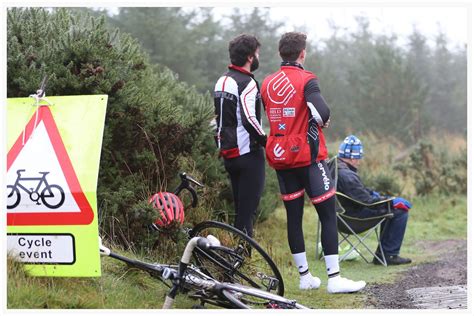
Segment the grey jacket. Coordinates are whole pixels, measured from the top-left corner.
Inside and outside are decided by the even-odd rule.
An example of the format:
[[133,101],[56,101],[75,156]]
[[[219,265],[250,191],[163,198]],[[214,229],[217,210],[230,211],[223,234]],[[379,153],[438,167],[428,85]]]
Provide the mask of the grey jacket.
[[[338,191],[354,199],[367,204],[371,204],[388,198],[384,196],[377,197],[372,194],[373,190],[364,186],[357,172],[357,168],[344,162],[338,158],[338,170],[337,191]],[[357,204],[345,198],[338,198],[345,210],[347,215],[357,217],[364,218],[381,215],[388,212],[387,204],[382,204],[378,206],[369,208],[359,204]]]

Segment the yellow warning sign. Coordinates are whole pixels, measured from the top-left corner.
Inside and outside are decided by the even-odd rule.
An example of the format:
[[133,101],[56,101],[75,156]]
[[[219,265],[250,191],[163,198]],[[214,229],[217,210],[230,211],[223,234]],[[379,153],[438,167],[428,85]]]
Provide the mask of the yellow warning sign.
[[100,276],[100,261],[98,247],[98,227],[96,193],[97,182],[107,99],[106,95],[78,96],[48,97],[48,103],[37,104],[30,98],[16,98],[7,100],[7,197],[6,201],[7,215],[7,244],[9,255],[26,264],[26,269],[30,274],[40,276]]

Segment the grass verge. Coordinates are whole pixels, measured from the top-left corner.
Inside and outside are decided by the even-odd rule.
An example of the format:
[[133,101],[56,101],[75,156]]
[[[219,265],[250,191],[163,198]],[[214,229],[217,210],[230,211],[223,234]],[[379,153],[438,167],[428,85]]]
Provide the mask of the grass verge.
[[[44,308],[123,309],[160,309],[168,289],[164,285],[143,272],[128,267],[124,264],[109,258],[102,258],[102,278],[47,278],[31,277],[25,274],[21,265],[8,259],[7,308],[12,309]],[[341,262],[341,271],[343,276],[354,279],[362,279],[369,283],[395,283],[399,274],[411,266],[436,259],[437,251],[422,252],[421,241],[438,241],[450,239],[467,239],[467,215],[466,196],[456,195],[451,197],[427,196],[414,199],[404,243],[401,254],[414,260],[413,264],[406,266],[392,266],[387,268],[366,263],[361,259]],[[278,266],[284,278],[285,286],[285,296],[294,299],[303,304],[318,309],[343,309],[364,308],[366,297],[364,293],[347,295],[347,294],[330,295],[326,291],[327,282],[324,261],[316,259],[315,249],[317,216],[313,206],[306,206],[303,220],[307,254],[311,273],[322,278],[322,286],[319,290],[301,292],[298,288],[298,274],[293,262],[286,239],[286,215],[283,208],[279,207],[271,218],[256,227],[255,238],[268,252]],[[181,295],[177,299],[175,308],[191,308],[196,302]],[[121,253],[133,257],[142,257],[128,252]],[[374,241],[371,246],[375,249]]]

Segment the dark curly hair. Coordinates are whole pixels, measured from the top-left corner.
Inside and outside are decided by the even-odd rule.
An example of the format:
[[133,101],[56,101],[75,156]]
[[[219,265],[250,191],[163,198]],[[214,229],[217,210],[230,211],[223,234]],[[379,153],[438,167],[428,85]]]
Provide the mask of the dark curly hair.
[[246,34],[241,34],[230,41],[228,49],[229,49],[229,55],[231,63],[239,67],[244,66],[247,61],[248,56],[253,56],[257,50],[261,45],[255,36]]
[[283,61],[295,61],[298,59],[300,52],[306,48],[306,38],[307,38],[306,34],[298,32],[289,32],[284,34],[283,34],[279,42],[279,53]]

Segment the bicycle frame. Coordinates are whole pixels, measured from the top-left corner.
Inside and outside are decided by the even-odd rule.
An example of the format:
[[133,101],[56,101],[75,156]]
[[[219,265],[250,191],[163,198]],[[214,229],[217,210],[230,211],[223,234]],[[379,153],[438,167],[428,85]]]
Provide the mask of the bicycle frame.
[[[38,205],[42,204],[38,201],[41,200],[46,207],[53,209],[60,207],[64,203],[65,197],[64,190],[58,185],[54,184],[50,185],[45,177],[50,173],[48,172],[38,172],[43,175],[40,177],[21,177],[21,173],[25,171],[25,169],[18,169],[17,172],[17,177],[13,185],[7,185],[7,190],[11,188],[11,192],[8,194],[8,198],[12,197],[17,199],[11,204],[7,204],[7,209],[12,209],[16,207],[20,203],[21,199],[21,195],[20,190],[22,190],[28,194],[31,201],[36,202],[37,206]],[[37,181],[38,183],[35,189],[31,188],[30,190],[23,185],[20,181]],[[46,199],[58,197],[59,199],[55,204]],[[54,194],[53,190],[57,191],[58,195]],[[44,183],[44,189],[40,190],[43,185]]]
[[153,264],[148,263],[138,260],[131,259],[114,253],[102,244],[99,237],[100,251],[101,255],[108,256],[117,259],[135,267],[150,273],[151,275],[160,278],[164,283],[164,280],[171,280],[172,286],[167,296],[163,305],[163,309],[168,309],[172,307],[176,296],[179,291],[184,292],[192,290],[200,291],[190,296],[211,304],[227,308],[249,308],[246,304],[241,302],[237,297],[239,293],[261,298],[292,308],[306,309],[305,306],[298,304],[294,300],[290,300],[278,295],[253,288],[225,282],[220,282],[203,273],[196,267],[190,264],[192,253],[195,249],[209,250],[213,248],[220,247],[212,238],[198,237],[193,237],[188,242],[181,258],[179,265]]
[[[230,286],[237,286],[240,292],[252,296],[258,296],[266,300],[278,298],[278,301],[288,306],[294,306],[293,302],[282,297],[284,289],[282,278],[276,266],[258,244],[245,234],[233,227],[223,223],[209,221],[205,221],[188,230],[184,229],[189,239],[179,265],[161,264],[157,263],[152,264],[128,258],[112,252],[108,248],[101,246],[101,254],[115,258],[146,272],[158,279],[170,288],[162,308],[171,308],[178,292],[191,292],[189,296],[201,300],[201,304],[208,303],[227,308],[246,308],[244,303],[235,303],[226,297],[238,290]],[[173,192],[176,196],[183,190],[188,190],[192,196],[192,207],[196,206],[198,198],[195,190],[191,184],[199,186],[204,186],[185,173],[180,173],[181,183]],[[220,241],[207,231],[204,235],[199,236],[200,232],[204,232],[208,228],[217,228],[216,235],[221,236],[220,232],[228,233],[240,239],[245,245],[238,243],[235,249],[220,246]],[[240,271],[247,259],[245,252],[253,249],[254,257],[261,258],[264,263],[264,268],[253,275]],[[200,266],[199,256],[205,257],[211,264],[222,270],[225,276],[221,281],[220,277],[208,272],[207,267],[196,267],[189,263],[194,256]],[[155,224],[148,226],[157,231],[162,230]],[[268,293],[273,290],[277,291],[277,294]]]
[[[19,169],[21,170],[17,170],[17,178],[13,186],[13,187],[17,187],[20,188],[27,193],[31,194],[34,193],[38,193],[41,186],[44,183],[47,188],[49,185],[46,179],[46,175],[49,173],[44,173],[42,177],[33,178],[31,177],[21,177],[21,172],[25,171],[25,169]],[[39,181],[37,186],[35,190],[30,190],[28,189],[19,182],[22,181]]]

